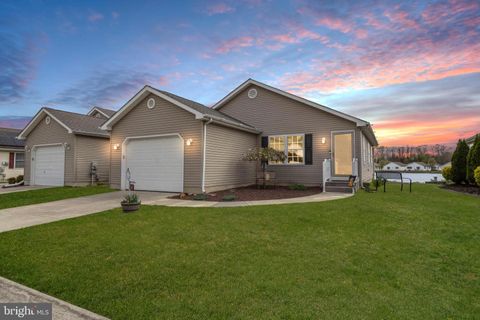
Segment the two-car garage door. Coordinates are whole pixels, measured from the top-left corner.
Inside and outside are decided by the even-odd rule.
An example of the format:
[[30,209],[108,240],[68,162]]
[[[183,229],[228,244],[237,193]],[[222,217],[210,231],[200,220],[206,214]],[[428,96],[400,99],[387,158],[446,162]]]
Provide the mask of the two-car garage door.
[[43,146],[35,147],[35,151],[32,166],[33,184],[37,185],[56,186],[63,186],[64,184],[65,150],[63,145],[57,145],[53,146]]
[[131,138],[125,144],[123,168],[122,172],[125,176],[125,179],[129,179],[135,182],[135,189],[140,190],[178,192],[183,192],[183,178],[184,154],[183,139],[177,135],[164,136],[145,138]]

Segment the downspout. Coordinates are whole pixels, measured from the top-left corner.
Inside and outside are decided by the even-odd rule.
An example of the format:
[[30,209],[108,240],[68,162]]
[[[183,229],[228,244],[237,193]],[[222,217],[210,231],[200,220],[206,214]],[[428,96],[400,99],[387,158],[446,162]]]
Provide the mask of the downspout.
[[208,121],[204,122],[203,123],[203,152],[202,171],[202,182],[201,187],[202,193],[205,193],[205,189],[206,163],[206,141],[207,137],[206,133],[207,125],[211,123],[213,120],[211,117]]

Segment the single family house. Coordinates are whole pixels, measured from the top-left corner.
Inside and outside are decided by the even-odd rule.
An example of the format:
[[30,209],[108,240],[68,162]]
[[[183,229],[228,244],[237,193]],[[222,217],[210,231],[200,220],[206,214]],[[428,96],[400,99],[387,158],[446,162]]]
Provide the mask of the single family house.
[[411,162],[406,165],[406,170],[409,171],[427,171],[431,169],[430,166],[425,163],[421,162]]
[[24,158],[25,154],[24,149],[24,142],[20,140],[16,139],[16,137],[20,132],[21,130],[9,128],[0,128],[0,183],[6,182],[10,178],[16,177],[20,176],[24,174]]
[[244,154],[251,148],[268,146],[285,153],[287,159],[281,163],[268,163],[268,170],[276,173],[277,184],[299,183],[309,186],[328,186],[336,180],[346,180],[353,175],[361,181],[371,181],[374,172],[373,149],[378,144],[371,126],[368,122],[256,81],[249,79],[231,92],[211,108],[171,93],[146,86],[135,95],[100,127],[110,134],[110,183],[112,188],[125,189],[133,182],[136,190],[145,190],[200,193],[255,184],[258,164],[242,160]]
[[391,171],[405,171],[406,169],[406,164],[405,164],[398,162],[390,162],[383,166],[382,170]]
[[86,185],[95,182],[109,182],[109,167],[110,145],[108,132],[101,130],[100,127],[115,111],[94,107],[87,115],[47,108],[42,108],[19,134],[18,138],[24,141],[26,157],[25,166],[25,183],[29,185],[70,186]]

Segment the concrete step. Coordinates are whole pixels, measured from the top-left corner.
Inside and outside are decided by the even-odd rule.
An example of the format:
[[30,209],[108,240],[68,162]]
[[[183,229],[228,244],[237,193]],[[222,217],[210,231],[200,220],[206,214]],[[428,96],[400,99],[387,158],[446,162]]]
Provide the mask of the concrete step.
[[326,192],[330,192],[347,193],[351,193],[353,192],[353,188],[346,186],[332,186],[326,185],[325,190]]
[[336,180],[332,181],[327,181],[326,184],[328,186],[341,186],[348,187],[348,181]]

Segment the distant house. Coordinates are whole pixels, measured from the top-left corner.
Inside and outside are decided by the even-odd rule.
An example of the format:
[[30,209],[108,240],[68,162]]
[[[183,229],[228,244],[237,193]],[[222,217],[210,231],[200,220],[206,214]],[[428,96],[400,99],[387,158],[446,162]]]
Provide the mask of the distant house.
[[406,169],[406,165],[402,163],[398,162],[390,162],[385,165],[384,165],[382,169],[384,170],[391,171],[405,171]]
[[451,162],[451,161],[438,166],[439,170],[441,170],[446,167],[451,167]]
[[480,132],[478,133],[477,134],[470,137],[466,139],[466,141],[469,147],[472,147],[475,140],[476,135],[480,135]]
[[431,170],[430,166],[425,163],[421,162],[412,162],[406,165],[406,171],[427,171]]
[[7,128],[0,128],[0,182],[4,182],[10,178],[19,176],[24,174],[24,142],[20,140],[16,139],[16,137],[20,132],[22,130]]

